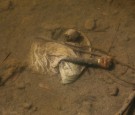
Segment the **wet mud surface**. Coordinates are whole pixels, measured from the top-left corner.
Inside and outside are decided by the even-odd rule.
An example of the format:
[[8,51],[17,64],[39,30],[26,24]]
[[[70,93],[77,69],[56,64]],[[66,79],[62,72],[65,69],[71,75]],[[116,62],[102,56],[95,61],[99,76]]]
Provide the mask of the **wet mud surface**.
[[[9,0],[0,0],[0,61],[2,62],[5,57],[10,53],[12,53],[8,59],[13,58],[22,61],[26,60],[29,53],[30,46],[33,40],[39,37],[51,39],[51,38],[56,40],[61,37],[64,30],[70,28],[74,28],[84,33],[88,37],[92,44],[92,46],[103,50],[114,56],[119,60],[124,63],[128,64],[134,67],[135,65],[134,58],[135,60],[135,25],[135,1],[133,0],[71,0]],[[121,107],[125,99],[133,89],[133,88],[128,85],[118,83],[117,80],[112,79],[112,77],[107,70],[93,68],[89,68],[77,81],[71,84],[65,85],[60,84],[60,76],[53,76],[41,75],[27,71],[20,74],[9,80],[5,85],[0,87],[0,115],[114,115]],[[129,82],[135,83],[135,71],[127,67],[120,64],[116,64],[115,68],[111,72],[115,74],[119,78],[125,80]],[[130,115],[134,114],[134,107]]]

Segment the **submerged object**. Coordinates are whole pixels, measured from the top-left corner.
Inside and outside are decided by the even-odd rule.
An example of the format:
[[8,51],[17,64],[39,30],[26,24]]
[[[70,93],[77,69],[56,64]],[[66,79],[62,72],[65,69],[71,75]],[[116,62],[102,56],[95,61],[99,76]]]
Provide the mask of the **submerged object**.
[[66,41],[73,42],[79,41],[78,40],[81,36],[79,32],[77,30],[73,29],[68,29],[70,30],[67,30],[64,34]]
[[[74,81],[79,77],[82,72],[86,67],[86,66],[73,63],[64,61],[60,61],[63,59],[70,57],[76,58],[79,57],[89,58],[92,55],[79,53],[73,50],[72,48],[60,43],[52,41],[48,41],[41,39],[41,40],[39,39],[32,44],[30,54],[30,65],[32,69],[36,71],[44,74],[48,73],[49,74],[55,74],[60,73],[61,78],[61,82],[64,84],[70,83]],[[75,44],[81,46],[88,46],[87,51],[91,51],[90,47],[90,43],[88,39],[81,33],[77,31],[72,29],[73,30],[67,30],[67,34],[68,36],[69,34],[71,43],[71,44]],[[75,43],[73,42],[74,40],[71,40],[73,37],[73,39],[76,37],[78,38],[81,37],[81,41],[77,42],[77,40]],[[80,36],[75,36],[71,34],[76,34],[75,33]],[[69,40],[68,43],[70,43]]]

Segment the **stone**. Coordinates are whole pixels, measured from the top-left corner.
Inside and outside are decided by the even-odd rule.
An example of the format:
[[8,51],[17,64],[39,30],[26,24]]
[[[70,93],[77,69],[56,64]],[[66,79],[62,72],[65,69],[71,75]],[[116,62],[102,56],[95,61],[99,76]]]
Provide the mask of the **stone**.
[[87,30],[94,30],[96,27],[96,21],[93,19],[88,19],[85,21],[84,28]]
[[32,103],[30,102],[27,102],[23,103],[23,105],[24,109],[28,109],[28,110],[32,108]]
[[109,95],[112,96],[117,96],[119,92],[119,88],[114,86],[113,87],[109,87]]
[[72,42],[72,41],[75,42],[79,39],[80,35],[80,34],[77,30],[73,29],[69,29],[64,33],[65,39],[65,41]]

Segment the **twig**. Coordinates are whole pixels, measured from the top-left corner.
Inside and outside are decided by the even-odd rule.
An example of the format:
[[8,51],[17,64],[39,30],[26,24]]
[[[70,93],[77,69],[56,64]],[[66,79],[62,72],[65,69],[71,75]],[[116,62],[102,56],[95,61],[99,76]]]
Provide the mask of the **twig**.
[[[71,46],[72,49],[76,51],[81,52],[81,53],[87,53],[87,54],[95,55],[95,56],[102,56],[93,52],[89,52],[90,51],[82,50],[82,48],[89,48],[89,46],[78,46],[78,45],[73,45],[73,44],[70,44],[66,42],[64,44],[63,42],[57,42],[58,43],[62,44],[62,45],[68,45],[68,46]],[[131,65],[122,62],[123,63],[115,58],[114,58],[115,56],[109,55],[109,53],[103,50],[97,48],[92,48],[92,50],[94,50],[94,51],[98,51],[106,55],[108,55],[108,56],[113,57],[114,63],[117,63],[123,66],[129,67],[127,67],[135,71],[135,68],[132,66]],[[46,41],[52,42],[53,41],[54,42],[54,40],[46,40]],[[80,49],[78,49],[79,47]],[[55,41],[56,42],[56,41]]]
[[6,61],[11,54],[11,52],[9,53],[8,54],[1,63],[2,64]]
[[82,53],[89,54],[91,55],[100,57],[101,55],[94,52],[92,52],[80,49],[73,47],[71,47],[74,51]]
[[62,61],[70,62],[81,65],[89,65],[87,66],[92,65],[99,65],[98,60],[99,59],[91,58],[86,59],[88,58],[84,59],[85,58],[77,58],[67,57],[63,59],[58,63],[60,63]]
[[132,66],[128,64],[122,62],[114,58],[114,62],[119,64],[123,66],[125,66],[135,71],[135,68]]
[[[102,56],[93,52],[85,51],[87,50],[81,50],[84,48],[89,48],[89,46],[81,46],[70,44],[66,42],[65,43],[61,42],[56,42],[55,40],[55,42],[60,44],[65,45],[71,46],[72,49],[82,53],[86,53],[91,55],[100,56]],[[109,55],[109,53],[103,50],[96,48],[92,47],[92,51],[98,51],[102,53],[111,57],[113,57],[114,63],[121,64],[119,65],[125,66],[135,71],[135,68],[128,64],[124,63],[120,61],[115,58],[114,57],[116,56]],[[45,40],[49,42],[54,42],[54,40]],[[74,48],[73,49],[73,47],[74,47]],[[79,48],[81,49],[78,49]]]
[[112,58],[111,58],[107,56],[106,57],[104,56],[99,58],[94,58],[90,57],[92,58],[87,58],[73,57],[67,57],[60,60],[59,63],[62,61],[64,61],[74,63],[76,64],[88,66],[99,67],[106,69],[110,69],[109,68],[112,62]]
[[119,77],[112,73],[108,71],[108,74],[111,76],[109,76],[112,80],[121,85],[126,87],[130,87],[135,88],[135,84],[127,81],[119,78]]
[[125,111],[126,113],[128,109],[129,111],[128,107],[129,108],[133,102],[135,98],[135,91],[133,91],[125,101],[122,107],[115,115],[124,115]]
[[[86,51],[81,49],[87,49],[91,47],[89,46],[84,46],[74,45],[67,42],[64,42],[64,45],[66,45],[73,49],[73,48],[80,49],[83,51],[84,54],[85,52]],[[109,56],[113,57],[114,56],[109,55],[108,52],[105,51],[98,48],[92,47],[91,46],[92,51],[98,51]],[[89,54],[93,53],[94,55],[94,52],[89,52]],[[78,51],[79,51],[79,50],[78,49]],[[100,56],[101,56],[101,55],[100,54]]]
[[22,72],[26,69],[27,65],[28,64],[19,61],[13,60],[8,60],[8,61],[0,66],[1,71],[0,74],[0,86],[4,85],[9,79],[13,77],[17,74]]
[[[124,63],[120,61],[115,58],[114,57],[116,56],[109,55],[108,52],[102,50],[97,48],[92,48],[92,50],[99,51],[102,53],[107,55],[113,57],[114,63],[121,64],[119,65],[125,66],[135,71],[135,68],[132,66],[128,64]],[[92,53],[82,50],[75,49],[77,50],[75,51],[79,50],[77,51],[82,51],[82,53],[86,53],[91,54],[97,56],[102,56],[98,54],[92,52]],[[78,47],[78,48],[80,47],[76,46],[74,47]],[[74,46],[73,44],[72,46]],[[85,47],[87,47],[86,45]]]

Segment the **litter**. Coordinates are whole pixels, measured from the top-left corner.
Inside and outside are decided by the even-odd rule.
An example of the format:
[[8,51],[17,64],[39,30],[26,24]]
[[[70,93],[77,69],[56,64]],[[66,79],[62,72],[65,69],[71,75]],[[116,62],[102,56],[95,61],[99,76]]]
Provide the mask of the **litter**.
[[[107,57],[92,58],[92,57],[89,52],[89,54],[85,53],[81,53],[76,51],[63,43],[59,43],[55,41],[49,41],[43,39],[39,39],[33,43],[31,47],[30,56],[30,66],[33,70],[44,74],[48,73],[49,74],[55,74],[60,73],[61,78],[61,82],[64,84],[70,83],[76,80],[87,67],[87,65],[94,65],[99,66],[104,68],[108,68],[109,65],[110,67],[111,59],[111,58],[107,56]],[[73,29],[69,29],[64,33],[65,39],[64,37],[64,42],[74,46],[87,47],[82,51],[91,52],[91,46],[90,42],[86,36],[82,33],[78,31]]]

